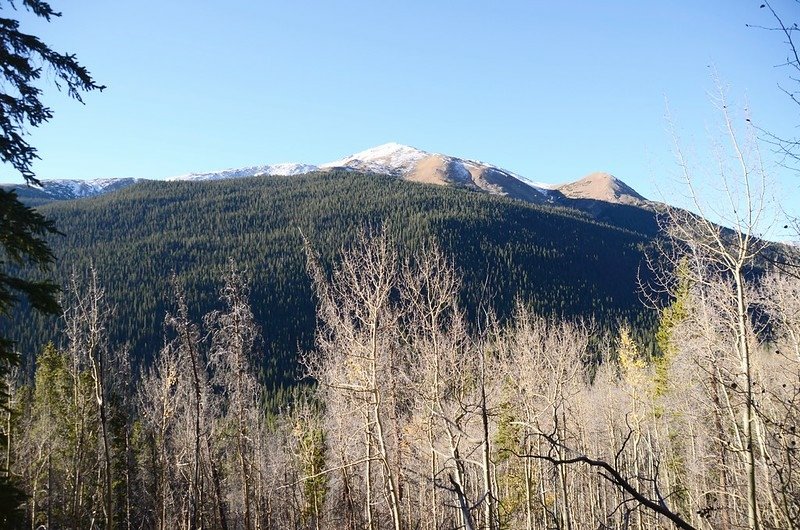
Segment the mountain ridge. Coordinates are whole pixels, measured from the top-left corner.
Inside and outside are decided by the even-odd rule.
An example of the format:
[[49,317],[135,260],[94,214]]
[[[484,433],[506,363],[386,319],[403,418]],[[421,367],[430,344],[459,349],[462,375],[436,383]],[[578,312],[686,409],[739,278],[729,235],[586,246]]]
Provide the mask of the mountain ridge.
[[[490,163],[426,151],[398,143],[386,143],[324,164],[284,163],[248,166],[214,171],[189,173],[161,179],[132,178],[66,179],[41,179],[42,186],[31,186],[4,184],[0,186],[17,189],[23,199],[35,205],[55,200],[69,200],[102,195],[146,180],[183,181],[198,181],[236,179],[267,175],[272,176],[292,176],[337,169],[385,174],[408,181],[447,186],[461,187],[488,194],[505,196],[534,203],[568,204],[574,200],[591,200],[642,206],[648,201],[625,183],[607,173],[593,173],[574,182],[560,185],[540,183]],[[589,186],[580,184],[594,175],[605,175],[611,178]]]

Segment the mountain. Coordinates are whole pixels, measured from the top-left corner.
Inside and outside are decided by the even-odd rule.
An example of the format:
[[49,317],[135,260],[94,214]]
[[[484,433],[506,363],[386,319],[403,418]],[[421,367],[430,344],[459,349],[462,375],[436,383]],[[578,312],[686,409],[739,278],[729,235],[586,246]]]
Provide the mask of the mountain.
[[41,186],[14,185],[8,184],[0,185],[5,188],[14,188],[21,199],[28,204],[37,205],[56,200],[69,200],[96,196],[122,189],[144,180],[140,178],[101,178],[92,180],[70,179],[41,179]]
[[538,187],[525,181],[518,175],[486,163],[423,151],[415,148],[395,143],[388,143],[353,155],[337,161],[321,165],[321,168],[345,168],[353,170],[391,175],[411,181],[432,184],[460,187],[482,191],[490,194],[506,196],[535,203],[547,202],[552,195],[551,190]]
[[[37,206],[52,201],[69,200],[96,196],[119,190],[148,179],[140,178],[101,178],[88,180],[70,179],[41,179],[41,186],[35,186],[0,184],[4,188],[14,188],[21,199],[29,205]],[[318,167],[308,164],[284,163],[282,164],[262,165],[200,173],[192,173],[166,178],[167,181],[199,181],[243,178],[264,175],[298,175],[315,171]]]
[[[170,278],[175,274],[196,319],[216,307],[223,268],[232,257],[252,281],[252,305],[265,339],[264,373],[277,384],[293,381],[296,353],[313,347],[315,302],[305,265],[301,233],[307,237],[329,271],[341,251],[365,227],[387,227],[404,255],[422,255],[430,240],[437,241],[463,276],[462,302],[476,320],[490,306],[501,319],[510,315],[517,300],[544,314],[592,317],[611,327],[621,318],[644,330],[652,318],[638,300],[637,281],[644,250],[653,237],[652,226],[640,218],[616,225],[555,204],[536,204],[458,187],[407,182],[401,178],[347,169],[326,169],[308,174],[185,182],[142,181],[116,192],[74,201],[54,201],[38,209],[66,235],[49,240],[58,260],[54,280],[68,286],[72,272],[83,275],[94,265],[116,315],[109,329],[113,344],[128,344],[134,360],[150,359],[163,344],[163,316],[174,307]],[[9,327],[26,357],[30,359],[48,340],[57,340],[58,319],[46,319],[21,307]],[[643,216],[654,214],[635,208]]]
[[572,199],[582,199],[595,200],[618,204],[628,204],[638,206],[644,205],[647,200],[626,184],[612,175],[602,172],[594,172],[575,182],[561,185],[555,188],[567,198]]
[[[522,176],[488,163],[429,152],[397,143],[388,143],[318,166],[313,164],[291,163],[261,165],[207,172],[193,173],[167,178],[166,181],[201,181],[235,179],[266,175],[295,176],[317,171],[345,170],[388,175],[408,181],[460,188],[517,199],[536,204],[552,204],[580,208],[595,216],[604,215],[605,207],[588,201],[601,201],[605,203],[631,205],[639,207],[648,205],[646,199],[620,180],[606,173],[593,173],[576,182],[555,186],[533,182]],[[52,200],[64,200],[96,196],[129,186],[145,179],[111,179],[84,180],[43,180],[42,188],[15,186],[20,197],[29,204],[39,205]]]

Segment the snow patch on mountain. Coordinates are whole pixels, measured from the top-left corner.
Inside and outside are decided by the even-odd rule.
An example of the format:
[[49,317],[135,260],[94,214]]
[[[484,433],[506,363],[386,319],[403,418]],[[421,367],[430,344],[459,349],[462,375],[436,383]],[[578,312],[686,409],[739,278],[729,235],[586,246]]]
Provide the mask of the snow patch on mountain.
[[209,172],[199,173],[193,173],[171,177],[164,179],[170,181],[197,181],[229,179],[244,178],[262,175],[289,176],[298,175],[308,173],[319,169],[316,165],[296,163],[282,163],[278,164],[252,166],[241,168],[235,168]]
[[558,189],[561,184],[556,184],[548,183],[536,180],[523,176],[516,174],[514,174],[515,177],[527,184],[531,186],[542,190],[548,192],[550,192]]
[[86,180],[74,179],[63,179],[41,180],[41,185],[34,185],[33,188],[38,189],[47,195],[56,199],[65,200],[96,196],[132,185],[145,179],[124,177],[122,178],[102,178]]
[[345,167],[365,171],[389,174],[397,176],[411,170],[420,161],[431,154],[409,146],[396,143],[387,143],[382,145],[357,153],[336,161],[320,165],[320,168],[330,168]]
[[454,169],[453,174],[454,177],[457,181],[465,183],[471,181],[472,177],[471,173],[467,167],[466,167],[468,163],[460,161],[452,161]]

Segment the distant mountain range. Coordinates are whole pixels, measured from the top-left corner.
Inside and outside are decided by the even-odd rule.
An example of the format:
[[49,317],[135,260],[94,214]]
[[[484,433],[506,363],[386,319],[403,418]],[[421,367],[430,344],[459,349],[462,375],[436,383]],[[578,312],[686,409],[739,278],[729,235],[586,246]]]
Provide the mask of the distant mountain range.
[[[476,191],[518,199],[537,204],[571,205],[575,201],[592,201],[639,206],[647,204],[647,200],[619,179],[607,173],[593,173],[575,182],[559,185],[537,183],[502,168],[483,162],[423,151],[412,147],[395,143],[387,143],[326,164],[317,165],[297,163],[262,165],[169,177],[166,181],[200,181],[234,179],[258,176],[291,176],[336,169],[389,175],[409,181],[471,189]],[[7,184],[3,187],[16,187],[22,200],[34,204],[96,196],[121,189],[148,179],[134,178],[105,178],[89,180],[67,179],[42,180],[41,188]]]

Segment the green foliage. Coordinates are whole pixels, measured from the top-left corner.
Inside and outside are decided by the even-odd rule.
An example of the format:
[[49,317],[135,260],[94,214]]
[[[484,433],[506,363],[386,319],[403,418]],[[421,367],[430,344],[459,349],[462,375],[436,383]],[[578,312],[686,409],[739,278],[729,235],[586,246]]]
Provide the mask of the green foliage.
[[641,354],[639,346],[631,336],[629,329],[625,325],[619,329],[619,336],[617,342],[617,348],[616,352],[619,364],[620,371],[623,378],[627,378],[637,372],[646,368],[647,364]]
[[526,488],[530,488],[531,484],[525,482],[530,480],[526,472],[526,462],[517,457],[528,452],[525,429],[521,425],[519,413],[509,399],[504,398],[501,402],[496,413],[497,428],[494,435],[493,446],[496,455],[493,461],[497,468],[497,476],[498,486],[502,499],[499,505],[500,529],[513,528],[513,518],[524,512],[526,500]]
[[504,461],[518,453],[522,452],[521,447],[522,429],[517,420],[512,404],[508,401],[503,401],[500,406],[497,431],[495,435],[494,446],[497,451],[497,456],[498,462]]
[[0,478],[0,528],[22,528],[24,520],[24,512],[21,507],[26,498],[24,491],[9,477],[4,476]]
[[655,396],[662,396],[667,392],[669,367],[677,352],[677,347],[674,342],[673,335],[677,326],[688,317],[689,311],[688,307],[690,287],[689,277],[687,269],[688,265],[685,259],[678,264],[676,272],[677,285],[672,303],[661,311],[658,327],[655,334],[655,339],[661,355],[654,358],[655,378]]
[[[52,314],[57,312],[59,308],[56,298],[58,286],[50,281],[31,277],[31,275],[47,271],[55,260],[54,256],[45,239],[47,235],[58,233],[53,222],[19,201],[14,191],[0,190],[0,322],[5,321],[15,304],[21,301],[20,295],[32,307],[40,311]],[[4,336],[0,336],[0,378],[6,374],[10,366],[17,362],[13,341]],[[20,274],[20,267],[27,267],[34,270],[27,274]]]
[[[36,363],[37,367],[34,382],[33,418],[43,417],[47,419],[56,418],[66,423],[70,415],[69,407],[72,402],[72,383],[68,369],[68,362],[66,356],[57,350],[52,343],[48,343],[37,358]],[[61,434],[66,434],[67,428],[66,426]],[[53,427],[52,423],[48,427]]]
[[326,447],[324,430],[312,421],[303,421],[308,419],[301,417],[297,419],[293,434],[298,451],[298,468],[303,475],[310,478],[303,481],[302,488],[303,493],[302,520],[307,521],[318,519],[324,505],[328,489],[328,475],[321,472],[325,469],[325,453]]
[[[97,428],[94,420],[97,413],[91,376],[87,370],[77,370],[67,355],[48,344],[36,359],[37,368],[29,402],[19,404],[22,411],[29,411],[19,421],[16,427],[15,472],[23,477],[26,483],[26,491],[37,494],[35,505],[32,501],[27,502],[28,518],[39,524],[47,524],[47,506],[54,521],[69,521],[76,526],[89,525],[92,510],[99,507],[92,503],[96,476],[91,473],[97,453]],[[77,505],[81,509],[73,510]]]

